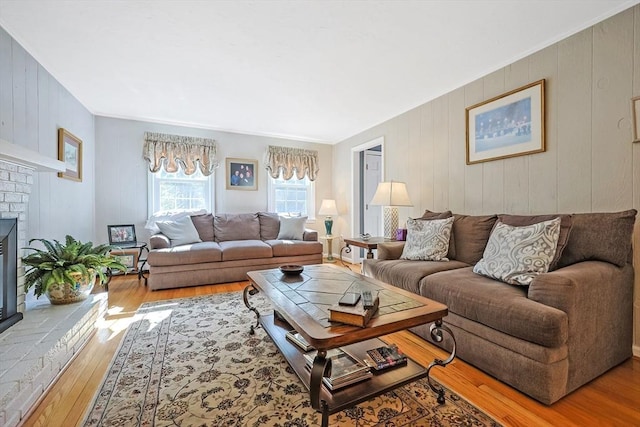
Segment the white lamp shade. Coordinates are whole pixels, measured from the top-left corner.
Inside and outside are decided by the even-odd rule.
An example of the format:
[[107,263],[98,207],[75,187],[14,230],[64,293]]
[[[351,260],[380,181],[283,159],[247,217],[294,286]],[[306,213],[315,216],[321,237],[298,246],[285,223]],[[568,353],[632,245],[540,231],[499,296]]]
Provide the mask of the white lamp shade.
[[328,215],[326,216],[338,215],[338,211],[336,205],[336,201],[331,199],[323,199],[321,205],[321,206],[318,212],[319,215]]
[[408,195],[408,194],[405,182],[390,181],[392,182],[380,182],[370,203],[371,205],[390,206],[413,206]]

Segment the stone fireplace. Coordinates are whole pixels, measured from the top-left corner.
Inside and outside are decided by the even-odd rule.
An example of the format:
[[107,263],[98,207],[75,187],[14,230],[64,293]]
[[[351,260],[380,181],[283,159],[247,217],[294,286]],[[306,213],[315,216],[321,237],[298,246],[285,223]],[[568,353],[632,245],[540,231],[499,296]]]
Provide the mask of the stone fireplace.
[[0,219],[0,333],[19,321],[23,318],[22,313],[17,311],[17,256],[18,252],[17,243],[17,219]]
[[[24,294],[25,267],[20,263],[28,237],[28,207],[32,187],[39,177],[50,178],[36,172],[58,172],[64,170],[64,163],[44,156],[39,153],[0,139],[0,240],[2,247],[0,258],[0,276],[9,275],[5,255],[10,255],[15,267],[10,266],[12,279],[6,281],[8,299],[3,290],[0,302],[3,312],[5,303],[11,303],[8,310],[18,315],[10,327],[0,332],[0,427],[14,427],[20,424],[54,380],[86,343],[95,330],[98,319],[102,318],[107,308],[107,293],[93,294],[84,302],[53,307],[45,296],[37,299],[32,293]],[[13,234],[17,243],[5,243],[5,235]],[[9,232],[3,231],[6,227],[10,228]],[[23,320],[16,321],[21,315]]]
[[[16,306],[6,308],[11,311],[10,316],[23,317],[18,315],[25,312],[24,271],[20,261],[21,249],[26,246],[27,218],[27,209],[35,168],[22,166],[0,160],[0,218],[4,227],[13,230],[14,242],[10,242],[0,228],[0,241],[3,245],[1,265],[13,268],[15,272],[2,270],[1,275],[8,283],[2,283],[2,308],[5,309],[5,304],[9,303]],[[6,329],[2,326],[7,320],[4,312],[0,318],[0,332]],[[13,324],[20,319],[13,318]],[[13,224],[10,228],[7,224]]]

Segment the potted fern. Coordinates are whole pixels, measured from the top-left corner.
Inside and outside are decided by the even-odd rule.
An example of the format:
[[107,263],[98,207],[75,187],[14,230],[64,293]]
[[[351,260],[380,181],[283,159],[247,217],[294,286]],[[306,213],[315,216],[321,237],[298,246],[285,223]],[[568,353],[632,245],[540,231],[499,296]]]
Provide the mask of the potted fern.
[[109,255],[112,246],[104,244],[94,247],[92,242],[82,243],[67,235],[64,244],[56,240],[51,241],[44,239],[30,239],[29,246],[35,241],[42,243],[46,249],[41,249],[30,247],[24,248],[32,252],[22,257],[22,261],[27,267],[24,288],[26,293],[31,287],[35,286],[34,293],[38,298],[44,293],[52,304],[66,304],[86,299],[93,288],[96,277],[99,277],[99,283],[104,284],[107,280],[106,269],[113,269],[126,272],[126,267],[116,258]]

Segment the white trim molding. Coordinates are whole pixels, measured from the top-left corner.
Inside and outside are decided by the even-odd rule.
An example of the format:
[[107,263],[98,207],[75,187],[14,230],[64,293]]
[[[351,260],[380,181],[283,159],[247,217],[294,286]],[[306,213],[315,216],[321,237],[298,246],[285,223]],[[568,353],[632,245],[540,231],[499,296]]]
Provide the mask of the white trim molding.
[[4,140],[0,139],[0,160],[1,160],[21,166],[37,170],[39,172],[64,172],[66,169],[64,162],[43,155],[38,152]]

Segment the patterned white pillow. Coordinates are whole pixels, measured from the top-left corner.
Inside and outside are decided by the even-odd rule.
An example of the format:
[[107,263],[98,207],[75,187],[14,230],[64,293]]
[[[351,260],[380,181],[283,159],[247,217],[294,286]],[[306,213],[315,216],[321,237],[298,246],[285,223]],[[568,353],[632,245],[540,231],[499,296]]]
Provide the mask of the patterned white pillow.
[[556,251],[560,230],[560,218],[520,227],[511,226],[498,221],[491,233],[482,258],[474,267],[473,272],[511,284],[527,286],[532,282],[536,275],[547,272]]
[[455,218],[451,217],[450,218],[435,220],[421,220],[407,219],[407,238],[400,259],[413,260],[448,261],[446,257],[448,251],[452,225]]

